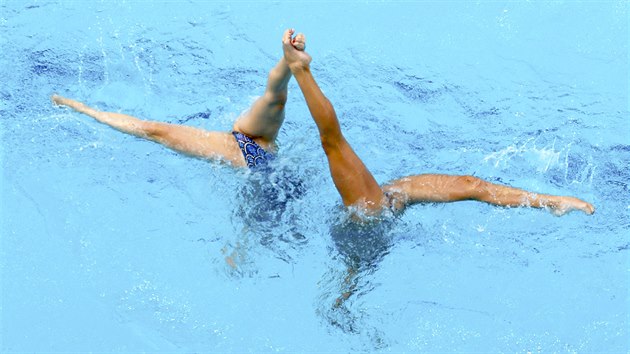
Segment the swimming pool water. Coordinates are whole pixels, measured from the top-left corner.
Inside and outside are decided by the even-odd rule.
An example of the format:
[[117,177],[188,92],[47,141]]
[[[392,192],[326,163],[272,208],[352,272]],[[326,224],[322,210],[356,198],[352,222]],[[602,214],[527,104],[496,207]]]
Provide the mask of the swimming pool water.
[[[97,1],[0,1],[1,243],[1,348],[3,352],[135,351],[204,352],[439,352],[450,351],[537,352],[627,352],[630,345],[628,329],[628,232],[630,228],[628,92],[628,1],[576,2],[555,1],[405,2],[309,2]],[[336,109],[346,137],[379,182],[417,173],[471,174],[496,182],[545,193],[574,195],[594,203],[598,211],[592,216],[575,213],[559,218],[541,210],[499,208],[476,202],[416,205],[392,221],[367,230],[344,229],[340,199],[332,183],[316,131],[297,85],[291,81],[286,122],[279,136],[280,151],[273,174],[263,176],[178,155],[155,144],[124,135],[79,114],[50,106],[49,95],[56,92],[104,109],[212,130],[226,130],[263,90],[268,71],[281,56],[280,36],[287,26],[306,32],[314,75]],[[352,287],[356,292],[338,307],[337,299]]]

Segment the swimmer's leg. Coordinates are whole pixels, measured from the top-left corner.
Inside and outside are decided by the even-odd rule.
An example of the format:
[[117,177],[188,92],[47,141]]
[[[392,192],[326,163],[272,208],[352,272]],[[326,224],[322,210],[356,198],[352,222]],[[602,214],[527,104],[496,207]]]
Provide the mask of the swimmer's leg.
[[450,202],[466,200],[476,200],[499,206],[516,207],[548,208],[556,215],[560,216],[574,210],[580,210],[589,215],[593,213],[595,209],[591,204],[573,197],[563,196],[555,196],[535,193],[512,187],[491,183],[473,176],[460,176],[433,174],[424,174],[402,178],[391,182],[383,187],[384,191],[393,195],[395,208],[403,208],[407,205],[423,202]]
[[98,121],[122,132],[159,143],[178,152],[194,157],[212,160],[225,161],[237,166],[245,166],[241,151],[234,141],[232,134],[224,132],[208,131],[192,127],[159,122],[142,120],[135,117],[119,113],[99,111],[80,102],[53,94],[52,98],[53,104],[70,107],[76,111],[87,115]]
[[[288,84],[292,74],[284,58],[281,58],[274,68],[269,72],[265,93],[253,103],[250,109],[235,122],[233,129],[252,137],[257,138],[256,141],[265,148],[271,149],[275,149],[274,143],[285,117],[285,105],[287,101],[288,93]],[[305,39],[303,35],[298,35],[293,43],[294,47],[303,49],[305,44]]]
[[383,203],[383,192],[373,176],[352,148],[343,135],[334,109],[330,102],[323,94],[309,73],[295,74],[304,95],[313,118],[318,128],[322,146],[328,160],[330,172],[334,183],[343,200],[345,206],[355,206],[369,210],[381,210]]
[[[368,210],[380,210],[384,203],[383,192],[373,176],[353,150],[343,135],[334,109],[332,105],[319,88],[310,71],[307,60],[304,60],[301,64],[292,66],[291,69],[298,83],[305,98],[307,105],[319,131],[321,143],[328,160],[330,172],[334,183],[343,201],[345,206],[355,206]],[[289,43],[292,31],[287,31],[284,38],[285,58],[296,54]],[[301,57],[307,57],[305,52]]]
[[358,270],[356,266],[352,265],[347,268],[347,274],[344,280],[343,284],[346,289],[341,294],[335,301],[334,308],[337,308],[343,305],[346,300],[347,300],[356,292],[358,279],[357,278],[357,274]]
[[343,135],[334,109],[331,104],[321,91],[309,73],[298,79],[313,118],[318,128],[322,146],[328,160],[330,172],[334,183],[343,200],[345,206],[356,206],[369,210],[381,210],[383,201],[383,193],[373,176],[352,148]]

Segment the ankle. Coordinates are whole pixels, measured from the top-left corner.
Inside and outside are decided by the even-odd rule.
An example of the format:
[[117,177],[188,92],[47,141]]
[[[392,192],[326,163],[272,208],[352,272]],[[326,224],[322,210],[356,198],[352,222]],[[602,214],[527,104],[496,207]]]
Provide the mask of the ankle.
[[289,65],[289,68],[293,75],[298,75],[304,73],[310,72],[310,68],[309,64],[301,63],[302,62],[297,62]]

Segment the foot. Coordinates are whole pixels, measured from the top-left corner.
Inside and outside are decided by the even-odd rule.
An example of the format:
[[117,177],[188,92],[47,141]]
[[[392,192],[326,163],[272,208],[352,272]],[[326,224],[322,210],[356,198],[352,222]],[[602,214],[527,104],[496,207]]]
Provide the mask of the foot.
[[294,48],[295,48],[300,51],[304,51],[305,49],[306,43],[306,39],[303,33],[298,33],[292,40],[291,42]]
[[64,106],[66,105],[65,102],[67,99],[61,96],[54,94],[51,96],[51,100],[54,106]]
[[67,106],[76,109],[78,109],[75,107],[79,107],[83,105],[83,104],[77,101],[70,99],[54,94],[50,97],[52,102],[55,106]]
[[293,29],[289,29],[284,32],[282,41],[283,43],[284,58],[292,72],[308,69],[311,59],[310,55],[304,51],[305,45],[305,38],[303,34],[299,34],[293,37],[294,31]]
[[79,112],[84,113],[88,111],[89,107],[85,106],[83,103],[67,98],[54,94],[51,96],[51,100],[54,106],[66,106],[71,108]]
[[561,216],[575,210],[578,210],[590,215],[594,214],[595,209],[592,204],[586,202],[577,198],[571,197],[556,197],[552,200],[551,200],[548,206],[553,214],[557,216]]

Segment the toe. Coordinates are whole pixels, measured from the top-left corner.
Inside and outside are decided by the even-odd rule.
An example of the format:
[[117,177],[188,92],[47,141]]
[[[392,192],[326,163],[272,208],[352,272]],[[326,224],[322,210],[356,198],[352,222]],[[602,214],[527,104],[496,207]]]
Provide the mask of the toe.
[[306,42],[305,36],[301,33],[299,33],[293,38],[292,43],[295,48],[302,51],[305,49],[305,40]]
[[286,29],[284,33],[282,38],[282,42],[287,44],[292,42],[292,40],[291,38],[294,32],[294,30],[292,29]]

